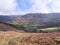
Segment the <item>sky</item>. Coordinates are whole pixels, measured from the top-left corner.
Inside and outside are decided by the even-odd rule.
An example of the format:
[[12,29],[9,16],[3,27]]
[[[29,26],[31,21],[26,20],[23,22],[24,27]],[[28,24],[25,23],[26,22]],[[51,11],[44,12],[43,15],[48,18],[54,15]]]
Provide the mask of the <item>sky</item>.
[[0,0],[0,15],[20,15],[30,13],[60,13],[60,0]]

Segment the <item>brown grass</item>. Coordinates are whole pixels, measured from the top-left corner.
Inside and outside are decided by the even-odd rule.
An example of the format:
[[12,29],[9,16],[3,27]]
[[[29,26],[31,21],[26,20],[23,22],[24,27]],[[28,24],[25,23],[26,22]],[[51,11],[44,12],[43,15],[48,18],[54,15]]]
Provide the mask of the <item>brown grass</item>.
[[0,45],[60,45],[60,33],[20,33],[12,31],[6,31],[8,32],[0,31]]

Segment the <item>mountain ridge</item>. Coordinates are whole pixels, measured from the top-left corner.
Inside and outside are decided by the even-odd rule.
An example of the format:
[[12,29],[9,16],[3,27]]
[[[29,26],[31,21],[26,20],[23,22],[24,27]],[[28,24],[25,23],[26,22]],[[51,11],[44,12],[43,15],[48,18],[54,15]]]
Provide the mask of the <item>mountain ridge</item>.
[[60,13],[50,13],[46,14],[42,13],[31,13],[23,15],[10,16],[4,16],[0,15],[0,22],[4,22],[8,23],[6,22],[15,23],[15,22],[18,23],[22,23],[35,24],[48,23],[55,23],[53,22],[57,23],[55,22],[60,22]]

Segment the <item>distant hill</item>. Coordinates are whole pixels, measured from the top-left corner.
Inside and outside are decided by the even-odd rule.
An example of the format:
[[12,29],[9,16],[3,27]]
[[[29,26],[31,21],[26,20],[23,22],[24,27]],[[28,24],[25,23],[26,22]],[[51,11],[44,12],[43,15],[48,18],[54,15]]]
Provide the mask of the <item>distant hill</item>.
[[6,16],[0,15],[0,22],[5,22],[5,23],[14,21],[15,20],[18,18],[20,18],[20,16],[19,15],[15,16],[17,15],[11,16]]
[[1,14],[0,18],[0,22],[5,22],[18,23],[22,23],[35,24],[50,24],[55,23],[53,24],[60,23],[60,13],[50,13],[46,14],[40,13],[29,13],[31,14],[27,14],[20,16],[22,15],[10,16],[2,16]]
[[40,25],[44,24],[45,26],[45,24],[49,25],[56,24],[60,24],[60,13],[51,13],[47,14],[37,13],[29,13],[31,14],[26,14],[22,16],[21,17],[16,19],[16,20],[13,21],[14,24],[14,22],[18,23],[22,23],[33,24],[42,24]]
[[[2,16],[2,15],[0,15],[0,28],[1,28],[1,26],[2,26],[2,28],[4,30],[6,29],[6,30],[15,30],[16,31],[16,30],[20,30],[21,31],[21,30],[25,32],[39,32],[40,31],[41,32],[41,29],[43,29],[43,28],[57,27],[58,29],[57,29],[57,32],[59,30],[60,31],[59,27],[60,27],[60,13],[49,13],[49,14],[43,14],[43,13],[30,13],[30,14],[25,14],[26,15]],[[6,22],[7,24],[12,24],[12,25],[5,25]],[[56,30],[53,30],[53,32]],[[32,24],[34,24],[32,25]],[[2,23],[3,23],[3,24]],[[2,24],[2,25],[1,25]],[[18,31],[19,32],[19,31]]]

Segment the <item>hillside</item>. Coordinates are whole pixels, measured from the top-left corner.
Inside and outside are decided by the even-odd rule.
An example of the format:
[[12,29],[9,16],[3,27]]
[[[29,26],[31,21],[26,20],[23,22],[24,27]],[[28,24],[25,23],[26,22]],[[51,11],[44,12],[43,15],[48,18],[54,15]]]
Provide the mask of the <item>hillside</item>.
[[22,23],[35,24],[52,24],[52,23],[54,24],[58,23],[56,24],[60,23],[60,13],[50,13],[46,14],[40,13],[29,13],[31,14],[20,15],[8,16],[4,16],[0,15],[0,22],[4,22],[17,23]]
[[34,33],[23,33],[11,32],[0,32],[0,45],[60,45],[60,33],[36,33],[38,34]]
[[33,23],[37,24],[50,23],[56,23],[60,22],[60,14],[43,14],[37,13],[33,14],[34,13],[30,14],[27,14],[21,17],[20,20],[21,18],[20,22],[26,22],[30,24],[35,24]]
[[24,31],[23,30],[19,30],[13,27],[12,27],[9,25],[3,24],[5,23],[0,23],[0,31],[13,31],[23,33]]
[[[19,30],[19,31],[21,30],[25,32],[33,32],[36,33],[36,32],[38,33],[38,32],[43,32],[42,30],[46,29],[45,30],[50,30],[51,28],[52,32],[60,32],[60,13],[48,13],[48,14],[43,14],[43,13],[30,13],[30,14],[25,14],[26,15],[2,16],[2,15],[0,15],[0,23],[6,23],[10,25],[0,24],[0,26],[3,26],[3,30],[14,30],[15,31],[15,30]],[[55,28],[55,27],[57,27]],[[3,25],[4,25],[4,26]],[[14,28],[14,29],[13,28]],[[57,29],[56,28],[57,28]]]
[[3,22],[7,23],[8,22],[12,22],[13,20],[17,20],[15,19],[22,17],[18,15],[13,15],[9,16],[11,15],[8,16],[4,15],[0,15],[0,22]]

